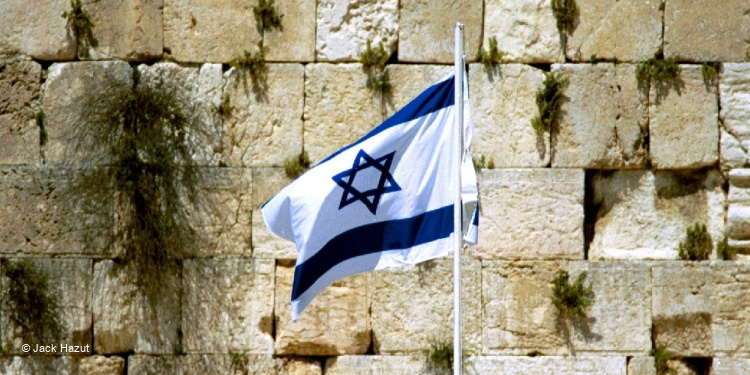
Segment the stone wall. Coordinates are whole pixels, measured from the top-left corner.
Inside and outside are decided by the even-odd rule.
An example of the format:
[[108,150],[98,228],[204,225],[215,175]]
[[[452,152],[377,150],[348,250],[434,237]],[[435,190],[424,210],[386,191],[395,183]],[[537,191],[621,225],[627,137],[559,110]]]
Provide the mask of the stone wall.
[[[463,21],[475,133],[473,151],[495,167],[478,171],[481,200],[480,245],[465,249],[463,287],[465,370],[472,374],[656,374],[653,350],[662,345],[675,356],[669,363],[680,374],[750,374],[750,7],[746,0],[576,0],[578,11],[572,31],[559,32],[551,0],[370,0],[276,0],[283,28],[263,28],[253,10],[258,0],[82,0],[93,24],[91,38],[81,37],[61,14],[72,11],[70,0],[5,0],[0,3],[0,233],[0,267],[26,262],[49,282],[46,290],[57,302],[62,330],[57,342],[29,341],[7,309],[0,312],[0,374],[417,374],[435,372],[425,354],[432,344],[452,339],[451,259],[440,259],[415,267],[356,275],[337,282],[320,294],[296,323],[290,322],[289,301],[296,252],[292,243],[276,238],[265,228],[258,206],[289,182],[283,163],[305,151],[314,163],[372,129],[426,87],[451,71],[454,22]],[[136,86],[168,89],[195,127],[186,133],[189,168],[201,170],[194,193],[210,207],[180,204],[196,240],[149,285],[141,282],[144,270],[129,260],[128,212],[115,180],[121,168],[112,154],[92,141],[109,135],[110,109]],[[559,271],[585,275],[595,297],[585,320],[562,320],[551,302],[553,279]],[[569,80],[554,128],[536,132],[530,122],[540,113],[535,98],[549,72],[563,73]],[[388,94],[369,89],[359,56],[369,39],[392,54],[385,69],[393,89]],[[706,261],[679,261],[678,247],[690,225],[704,223],[715,247]],[[653,57],[674,58],[683,72],[668,87],[635,78],[639,65]],[[229,65],[233,59],[264,49],[268,64],[264,80]],[[478,62],[478,48],[487,48],[493,36],[506,54],[502,65],[486,67]],[[58,345],[50,355],[23,351],[23,345]],[[716,79],[703,75],[703,62],[721,63]],[[716,250],[724,239],[737,254],[729,261]],[[7,292],[17,280],[0,276],[0,291]],[[59,344],[81,346],[82,352],[65,352]],[[188,197],[178,186],[179,203]]]

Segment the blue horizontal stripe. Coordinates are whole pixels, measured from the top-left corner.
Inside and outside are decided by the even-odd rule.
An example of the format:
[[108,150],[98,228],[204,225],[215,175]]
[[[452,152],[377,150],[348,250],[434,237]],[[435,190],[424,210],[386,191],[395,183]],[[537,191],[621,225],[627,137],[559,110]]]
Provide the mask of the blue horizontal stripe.
[[455,101],[454,94],[455,81],[452,77],[433,85],[424,91],[413,100],[377,127],[355,142],[335,152],[317,164],[322,164],[348,149],[355,146],[380,133],[389,128],[408,122],[439,110],[453,105]]
[[296,266],[291,300],[295,300],[306,291],[324,274],[337,265],[346,260],[360,256],[384,251],[406,249],[450,236],[453,231],[453,204],[409,218],[374,223],[351,229],[336,236],[327,243],[314,255],[302,263]]

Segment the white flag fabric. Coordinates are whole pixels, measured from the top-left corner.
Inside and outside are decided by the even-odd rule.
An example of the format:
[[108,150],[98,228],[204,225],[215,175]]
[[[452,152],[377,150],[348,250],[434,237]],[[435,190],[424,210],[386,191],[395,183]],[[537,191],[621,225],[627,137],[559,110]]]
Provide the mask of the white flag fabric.
[[462,166],[457,165],[453,156],[453,141],[456,111],[454,95],[455,80],[452,74],[427,89],[395,114],[362,138],[327,157],[278,193],[261,207],[265,221],[272,232],[295,243],[298,250],[291,301],[291,312],[294,322],[317,294],[333,282],[347,276],[367,271],[415,264],[453,253],[454,229],[454,189],[459,167],[462,171],[462,192],[464,225],[467,243],[476,243],[476,227],[478,215],[476,176],[470,153],[472,130],[471,116],[466,85],[464,91],[464,145]]

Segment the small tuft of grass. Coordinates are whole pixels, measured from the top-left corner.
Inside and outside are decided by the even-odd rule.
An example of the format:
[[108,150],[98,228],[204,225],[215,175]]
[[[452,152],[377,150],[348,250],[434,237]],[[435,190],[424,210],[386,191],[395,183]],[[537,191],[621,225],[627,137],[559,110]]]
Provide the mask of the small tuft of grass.
[[244,374],[242,375],[248,374],[249,370],[248,365],[249,367],[249,355],[245,352],[230,352],[231,362],[231,368],[233,374]]
[[87,48],[88,46],[97,47],[98,43],[93,34],[93,29],[95,25],[91,19],[90,15],[82,6],[81,0],[70,0],[71,10],[62,13],[60,17],[67,19],[67,25],[72,31],[74,36],[80,45],[82,42]]
[[703,62],[701,68],[702,75],[704,82],[707,86],[714,85],[716,84],[718,78],[718,74],[721,69],[721,62]]
[[359,55],[360,61],[363,65],[366,70],[380,70],[384,69],[386,63],[389,58],[389,55],[381,41],[377,48],[373,48],[371,40],[368,39],[366,42],[366,47],[364,51]]
[[571,34],[574,30],[578,19],[579,13],[575,0],[552,0],[552,6],[553,14],[556,20],[558,31],[563,34]]
[[536,103],[539,110],[539,115],[532,120],[532,126],[539,136],[545,131],[551,131],[558,115],[564,96],[563,92],[569,81],[562,73],[546,73],[546,77],[541,90],[536,93]]
[[679,243],[679,255],[680,259],[694,261],[707,260],[713,250],[713,242],[705,224],[700,225],[696,223],[693,227],[688,227],[685,240]]
[[309,157],[307,152],[303,152],[296,157],[293,157],[284,162],[284,166],[286,175],[290,178],[293,179],[297,178],[310,168],[311,164]]
[[432,340],[429,343],[429,349],[425,350],[424,355],[425,353],[428,368],[435,370],[453,370],[453,363],[454,349],[452,343],[446,341]]
[[48,140],[48,134],[46,128],[46,116],[43,110],[39,110],[35,115],[35,119],[38,126],[40,130],[40,146],[44,146]]
[[491,158],[487,164],[487,169],[491,169],[489,170],[495,169],[495,164],[493,159]]
[[719,259],[726,260],[734,260],[738,250],[728,245],[728,239],[724,238],[722,241],[717,244],[717,255]]
[[583,282],[586,276],[586,272],[582,272],[575,281],[571,285],[569,273],[565,271],[559,271],[553,281],[554,284],[552,292],[551,301],[558,311],[560,316],[565,319],[576,318],[586,318],[586,309],[594,303],[591,285],[585,286]]
[[654,357],[656,371],[657,375],[677,374],[675,370],[669,366],[668,361],[675,357],[673,353],[666,349],[666,346],[663,344],[659,344],[656,349],[652,349],[650,354]]
[[185,351],[183,345],[179,343],[174,343],[173,346],[173,354],[178,355],[184,355],[185,353]]
[[257,53],[251,53],[245,49],[244,55],[231,60],[229,64],[236,69],[241,70],[245,70],[249,72],[254,83],[265,82],[267,70],[267,65],[265,61],[265,51],[261,47]]
[[489,39],[488,44],[489,42],[488,50],[486,51],[480,47],[478,53],[478,57],[480,62],[487,68],[491,68],[502,62],[505,57],[506,53],[499,50],[497,40],[494,36]]
[[385,95],[391,94],[392,90],[392,85],[391,85],[388,72],[384,71],[377,74],[372,74],[368,75],[368,78],[366,83],[366,87],[372,90],[377,92],[381,92]]
[[277,9],[274,5],[275,0],[260,0],[258,6],[253,6],[253,10],[256,20],[259,24],[259,28],[263,30],[277,28],[283,30],[282,22],[283,14],[279,14]]
[[675,81],[679,79],[681,73],[681,69],[677,63],[673,58],[661,59],[654,57],[644,62],[643,62],[636,67],[636,78],[640,85],[645,86],[650,81],[654,81],[659,84],[667,84]]
[[214,106],[214,111],[221,116],[231,116],[232,112],[234,108],[231,104],[231,100],[228,94],[224,94],[221,104],[218,106]]
[[473,157],[472,159],[475,170],[479,170],[482,169],[486,167],[486,160],[484,155],[480,155],[477,157]]

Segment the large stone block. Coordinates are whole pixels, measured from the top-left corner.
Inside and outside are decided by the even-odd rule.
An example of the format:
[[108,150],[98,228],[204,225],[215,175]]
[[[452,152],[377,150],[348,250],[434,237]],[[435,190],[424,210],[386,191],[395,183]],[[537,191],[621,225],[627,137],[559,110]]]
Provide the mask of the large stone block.
[[5,167],[0,169],[0,206],[2,210],[0,217],[0,226],[3,230],[0,234],[0,253],[25,255],[107,257],[114,255],[114,206],[108,178],[112,170],[101,169],[77,170],[58,168]]
[[371,340],[367,278],[365,274],[354,275],[335,282],[317,295],[296,322],[291,322],[290,301],[295,268],[281,264],[276,267],[275,307],[276,330],[275,355],[313,355],[317,356],[351,354],[362,354],[368,350]]
[[82,358],[79,367],[79,371],[80,375],[124,375],[125,363],[124,358],[116,356],[104,357],[106,356],[98,355]]
[[164,374],[181,375],[204,374],[281,375],[317,375],[316,371],[294,373],[288,372],[282,359],[276,359],[269,355],[249,354],[239,352],[231,354],[194,354],[170,356],[154,356],[136,355],[129,357],[127,375],[151,375]]
[[750,50],[750,4],[744,0],[730,0],[721,2],[720,6],[710,0],[670,0],[665,2],[664,19],[664,53],[666,57],[673,57],[678,60],[701,61],[748,61]]
[[718,159],[719,130],[718,119],[718,100],[715,86],[705,84],[700,67],[695,65],[681,65],[682,71],[677,83],[668,89],[662,89],[660,85],[652,83],[649,95],[651,99],[649,111],[650,121],[649,129],[650,141],[650,150],[653,166],[658,169],[674,169],[697,168],[714,165]]
[[174,59],[180,62],[228,62],[235,58],[244,56],[244,51],[257,52],[262,43],[262,32],[258,27],[253,11],[253,7],[258,5],[258,1],[226,0],[207,2],[187,0],[164,0],[163,18],[164,32],[164,50]]
[[252,224],[252,234],[253,258],[267,258],[296,259],[297,253],[295,244],[270,232],[264,221],[260,206],[291,182],[290,179],[282,168],[253,168],[253,201]]
[[310,62],[315,60],[316,12],[316,0],[281,0],[273,4],[277,7],[278,13],[283,14],[282,23],[282,29],[273,28],[264,30],[263,35],[263,45],[266,50],[265,57],[267,61],[291,61]]
[[624,1],[614,0],[577,0],[576,4],[579,10],[579,14],[574,31],[567,39],[567,58],[576,61],[589,61],[593,57],[611,60],[616,58],[620,61],[644,61],[654,56],[662,48],[662,34],[663,2],[653,1],[628,0]]
[[365,356],[347,356],[329,357],[325,363],[326,375],[346,375],[351,374],[374,375],[398,374],[401,375],[417,375],[424,374],[427,368],[425,359],[413,356],[376,356],[369,355]]
[[384,120],[382,94],[369,90],[366,86],[367,76],[361,64],[308,64],[305,68],[305,95],[304,120],[304,148],[313,163],[320,161],[340,148],[355,141]]
[[392,85],[391,95],[385,98],[386,117],[390,117],[416,97],[426,89],[454,71],[454,67],[450,66],[432,65],[414,65],[396,64],[385,67]]
[[100,59],[148,60],[162,57],[163,49],[163,41],[162,12],[164,5],[164,0],[133,0],[129,1],[111,0],[89,0],[84,2],[84,9],[91,15],[91,20],[95,25],[92,30],[96,43],[87,49],[83,43],[79,45],[78,54],[81,58]]
[[317,7],[317,21],[316,56],[318,61],[358,61],[360,53],[365,50],[367,40],[371,40],[375,49],[381,41],[386,49],[390,54],[397,49],[399,22],[399,5],[397,0],[381,0],[373,1],[357,0],[353,1],[335,0],[319,0]]
[[256,85],[248,72],[243,70],[239,71],[234,69],[229,72],[224,90],[224,97],[229,98],[232,108],[231,115],[225,116],[222,137],[222,161],[229,166],[278,166],[284,166],[284,161],[302,153],[302,139],[303,129],[302,124],[304,84],[304,67],[299,64],[269,64],[264,88]]
[[[19,277],[23,279],[9,279],[7,274],[0,276],[0,290],[6,291],[11,283],[34,283],[34,285],[26,284],[20,285],[27,290],[36,288],[47,297],[55,310],[49,311],[54,314],[49,321],[32,321],[32,329],[42,333],[43,338],[32,332],[26,331],[11,320],[7,311],[0,311],[0,343],[11,346],[10,354],[26,355],[35,353],[38,347],[52,345],[51,354],[56,355],[66,354],[75,349],[68,346],[79,346],[81,351],[69,354],[77,356],[87,355],[92,352],[91,344],[92,306],[92,261],[88,259],[31,259],[23,262],[29,262],[33,270],[46,280],[47,288],[39,289],[44,280],[34,279],[32,275],[26,274]],[[4,258],[3,265],[21,260]],[[22,345],[30,345],[32,352],[24,351]],[[11,300],[9,304],[2,307],[16,308]],[[46,336],[57,331],[58,337]],[[39,300],[25,302],[37,305]],[[62,348],[60,344],[65,344],[67,348]],[[4,298],[9,298],[6,294],[2,293]],[[59,340],[52,342],[53,338]]]
[[432,1],[416,0],[402,0],[399,5],[399,48],[398,55],[399,61],[410,62],[454,63],[454,30],[457,19],[464,24],[464,41],[465,55],[469,61],[475,60],[481,41],[483,18],[483,2],[479,0],[456,1],[452,0],[436,0]]
[[180,279],[179,270],[169,265],[163,267],[158,275],[145,275],[143,269],[133,263],[119,263],[109,260],[104,260],[94,264],[94,305],[93,310],[94,330],[94,351],[101,354],[123,353],[130,352],[152,354],[172,354],[176,345],[180,345]]
[[70,29],[66,26],[67,20],[61,17],[62,13],[70,10],[70,0],[8,0],[0,3],[0,55],[9,55],[18,54],[27,55],[40,60],[71,60],[75,58],[76,52],[76,41]]
[[750,149],[750,99],[750,63],[739,64],[731,63],[724,63],[719,83],[720,111],[719,115],[722,122],[720,153],[722,169],[742,168],[748,166],[748,153]]
[[[375,353],[419,354],[430,348],[430,343],[436,340],[451,342],[453,318],[452,279],[452,259],[444,258],[421,263],[418,267],[372,272],[369,295],[371,296],[370,313]],[[481,349],[481,266],[479,261],[467,257],[462,263],[462,287],[463,349],[466,354],[479,354]]]
[[565,92],[567,99],[563,101],[557,129],[553,134],[552,167],[575,167],[595,169],[641,168],[646,166],[648,147],[647,143],[648,127],[648,98],[645,92],[639,90],[635,75],[635,65],[595,64],[566,64],[554,66],[553,70],[563,73],[570,80]]
[[229,259],[225,260],[215,260],[188,260],[184,261],[182,322],[183,338],[186,353],[232,353],[273,354],[274,274],[274,261],[262,259],[248,260]]
[[549,356],[527,357],[499,356],[481,356],[468,358],[465,364],[467,374],[475,375],[484,374],[524,375],[528,374],[549,375],[586,375],[590,374],[625,375],[627,371],[627,358],[620,356],[573,356],[559,357]]
[[479,177],[480,194],[482,198],[482,208],[479,219],[480,223],[479,244],[469,250],[473,255],[482,259],[582,259],[584,242],[583,231],[583,222],[584,174],[583,170],[567,169],[510,169],[508,170],[484,170]]
[[12,165],[37,164],[41,163],[40,142],[40,129],[35,119],[34,104],[39,98],[42,74],[41,65],[33,61],[13,61],[0,59],[0,164]]
[[722,188],[724,181],[720,174],[713,170],[691,174],[643,171],[638,170],[596,174],[591,179],[594,203],[598,208],[592,241],[588,253],[589,259],[677,259],[679,243],[685,239],[687,228],[697,223],[706,225],[714,243],[721,241],[724,235],[724,209],[726,198]]
[[[484,43],[483,48],[488,49],[488,40],[493,37],[497,38],[499,49],[506,53],[505,60],[522,63],[544,63],[563,62],[564,60],[561,38],[556,26],[550,0],[526,0],[518,1],[488,0],[485,4],[484,31]],[[473,49],[468,51],[474,53]]]
[[750,358],[717,357],[713,359],[712,370],[714,374],[733,375],[750,375]]
[[544,77],[543,71],[527,65],[504,64],[489,70],[478,64],[470,64],[471,73],[469,80],[472,103],[472,112],[475,131],[472,146],[472,151],[475,157],[484,156],[487,162],[493,161],[496,167],[506,168],[523,167],[543,167],[550,164],[550,135],[548,130],[538,135],[532,126],[532,121],[539,113],[535,98],[536,92],[542,88]]

